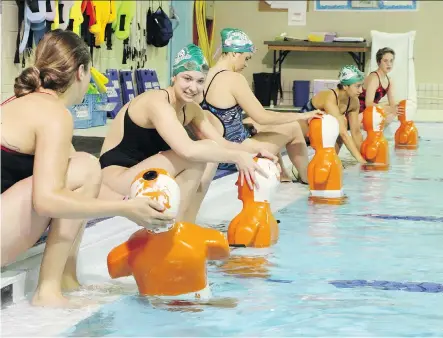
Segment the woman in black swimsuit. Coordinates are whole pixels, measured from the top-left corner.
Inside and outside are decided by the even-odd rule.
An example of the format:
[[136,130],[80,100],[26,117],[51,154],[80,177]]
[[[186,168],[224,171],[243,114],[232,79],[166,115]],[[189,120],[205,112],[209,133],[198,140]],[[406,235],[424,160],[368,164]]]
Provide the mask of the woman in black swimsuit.
[[[198,189],[207,163],[235,163],[246,181],[252,189],[256,170],[265,175],[253,159],[257,153],[243,151],[237,143],[226,141],[214,127],[195,100],[201,96],[208,67],[207,63],[200,48],[191,43],[179,52],[173,65],[173,84],[165,89],[151,90],[137,96],[121,109],[114,121],[104,142],[100,159],[104,177],[103,183],[109,188],[120,195],[129,195],[132,179],[141,171],[153,167],[162,168],[175,178],[180,187],[181,199],[177,220],[195,222],[195,211],[189,211],[193,199]],[[206,139],[193,141],[184,127],[191,127],[196,135]],[[260,154],[276,161],[276,157],[263,150]]]
[[2,173],[1,253],[2,267],[11,263],[21,254],[34,245],[49,225],[49,233],[42,261],[38,286],[32,301],[33,305],[52,306],[67,306],[69,301],[62,295],[62,290],[70,290],[79,287],[76,272],[77,255],[84,228],[85,219],[117,215],[126,217],[147,228],[151,223],[166,224],[172,220],[154,209],[160,206],[145,199],[102,201],[97,199],[102,177],[97,158],[87,153],[76,153],[72,145],[73,121],[67,107],[82,102],[90,81],[91,59],[88,46],[74,33],[69,31],[55,30],[45,34],[35,50],[35,65],[24,70],[15,80],[14,90],[15,96],[2,105],[1,169]]
[[[343,143],[358,162],[362,163],[366,163],[360,153],[360,148],[362,140],[360,128],[360,124],[358,116],[360,105],[358,97],[362,91],[362,85],[364,77],[361,71],[357,69],[353,64],[342,68],[339,74],[339,83],[336,89],[325,90],[318,93],[308,101],[300,111],[300,113],[304,113],[310,111],[320,110],[337,118],[339,122],[340,134],[339,138],[337,139],[336,150],[338,153]],[[306,138],[308,138],[309,125],[301,120],[300,124]],[[347,134],[350,129],[352,137]]]

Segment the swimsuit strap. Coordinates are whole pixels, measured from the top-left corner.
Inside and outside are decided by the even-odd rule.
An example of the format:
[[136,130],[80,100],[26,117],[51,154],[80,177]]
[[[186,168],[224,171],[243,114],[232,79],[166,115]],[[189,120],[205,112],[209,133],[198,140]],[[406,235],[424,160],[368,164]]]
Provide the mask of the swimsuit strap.
[[390,83],[390,80],[388,76],[386,74],[386,77],[388,81],[388,85],[385,90],[385,88],[383,88],[379,74],[375,71],[374,71],[370,73],[375,73],[377,76],[379,80],[379,88],[380,86],[383,90],[387,91],[389,87]]
[[218,72],[213,76],[213,77],[210,82],[206,91],[204,94],[204,101],[206,101],[206,97],[208,92],[209,92],[209,89],[212,84],[212,83],[217,75],[223,72],[228,71],[226,70],[222,70]]
[[348,111],[350,104],[350,98],[349,96],[348,101],[347,107],[345,113],[346,115],[348,112]]
[[339,104],[338,96],[334,89],[331,89],[331,92],[332,90],[336,98],[337,102],[337,107]]
[[168,103],[170,103],[170,97],[168,91],[165,89],[159,89],[166,92],[167,94],[168,99]]
[[381,81],[379,74],[375,71],[374,71],[370,73],[375,73],[377,76],[379,80],[379,87],[382,86]]
[[[334,89],[331,89],[336,97],[337,101],[337,106],[339,106],[339,103],[338,96]],[[346,110],[344,114],[348,113],[348,111],[350,104],[350,96],[348,99],[348,102]]]
[[[184,126],[186,121],[186,117],[185,108],[186,106],[184,106],[183,109],[184,119],[183,124]],[[168,103],[170,103],[170,97],[168,91],[165,89],[159,89],[166,92],[168,97]]]

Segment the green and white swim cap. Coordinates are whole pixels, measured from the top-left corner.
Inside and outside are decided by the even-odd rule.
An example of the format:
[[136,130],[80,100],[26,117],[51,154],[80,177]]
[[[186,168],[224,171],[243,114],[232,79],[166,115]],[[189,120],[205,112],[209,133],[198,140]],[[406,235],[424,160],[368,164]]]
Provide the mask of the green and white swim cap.
[[172,66],[173,70],[173,76],[186,71],[198,71],[206,74],[208,72],[209,68],[207,61],[202,51],[199,47],[194,44],[189,44],[181,50],[177,55]]
[[255,48],[252,42],[246,34],[242,31],[238,29],[230,28],[226,28],[221,31],[222,52],[239,52],[237,53],[251,52],[251,53],[255,51]]
[[339,75],[339,82],[343,85],[351,85],[355,83],[364,81],[364,75],[356,66],[352,65],[347,65],[341,68]]

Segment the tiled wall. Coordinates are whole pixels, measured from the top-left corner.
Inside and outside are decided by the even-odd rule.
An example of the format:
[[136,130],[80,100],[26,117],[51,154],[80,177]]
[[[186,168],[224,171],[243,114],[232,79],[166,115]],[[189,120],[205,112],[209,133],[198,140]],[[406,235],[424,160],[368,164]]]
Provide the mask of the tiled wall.
[[[418,108],[428,110],[443,110],[443,83],[437,84],[430,84],[418,83],[417,86]],[[293,80],[282,79],[283,93],[283,100],[279,100],[279,105],[286,105],[293,106]],[[313,91],[313,80],[310,83],[310,97],[312,97]]]
[[443,83],[437,84],[429,84],[421,83],[417,85],[418,107],[419,109],[436,110],[443,110]]
[[[16,40],[18,27],[17,16],[18,9],[15,1],[2,1],[1,6],[2,10],[1,35],[1,56],[2,60],[1,67],[1,82],[2,86],[1,91],[2,97],[2,101],[7,98],[13,95],[13,86],[15,78],[22,70],[21,64],[13,64],[16,47]],[[122,61],[123,41],[113,38],[113,50],[107,50],[105,44],[99,49],[94,49],[93,58],[94,67],[103,72],[108,68],[125,69],[129,69],[134,65],[131,60],[126,64],[122,66]],[[170,81],[167,79],[169,63],[167,47],[157,48],[151,46],[147,46],[147,52],[148,58],[144,68],[151,68],[156,69],[161,86],[164,87]],[[144,13],[146,13],[150,3],[153,3],[153,7],[157,8],[159,1],[137,1],[138,7]],[[167,13],[168,9],[168,1],[162,1],[162,7]],[[145,26],[145,14],[141,19],[142,25]],[[32,60],[28,60],[28,64]]]

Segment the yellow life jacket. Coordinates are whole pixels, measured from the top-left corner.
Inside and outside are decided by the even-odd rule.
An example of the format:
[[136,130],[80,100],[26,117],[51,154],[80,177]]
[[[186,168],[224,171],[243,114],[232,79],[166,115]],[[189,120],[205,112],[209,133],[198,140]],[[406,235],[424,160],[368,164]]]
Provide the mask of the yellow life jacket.
[[[120,1],[120,5],[117,11],[117,20],[115,20],[113,24],[113,28],[115,32],[116,37],[121,40],[125,40],[129,37],[131,28],[131,23],[135,14],[136,8],[136,0],[123,0],[125,1]],[[123,30],[119,28],[123,26]]]
[[105,32],[106,26],[110,19],[111,6],[109,0],[104,1],[102,0],[93,0],[92,5],[95,11],[95,16],[96,20],[94,25],[91,26],[89,30],[95,37],[95,45],[100,46],[104,42],[105,38]]
[[73,32],[80,36],[80,32],[81,26],[84,20],[82,10],[82,0],[74,0],[74,2],[70,10],[69,17],[69,19],[73,20]]

